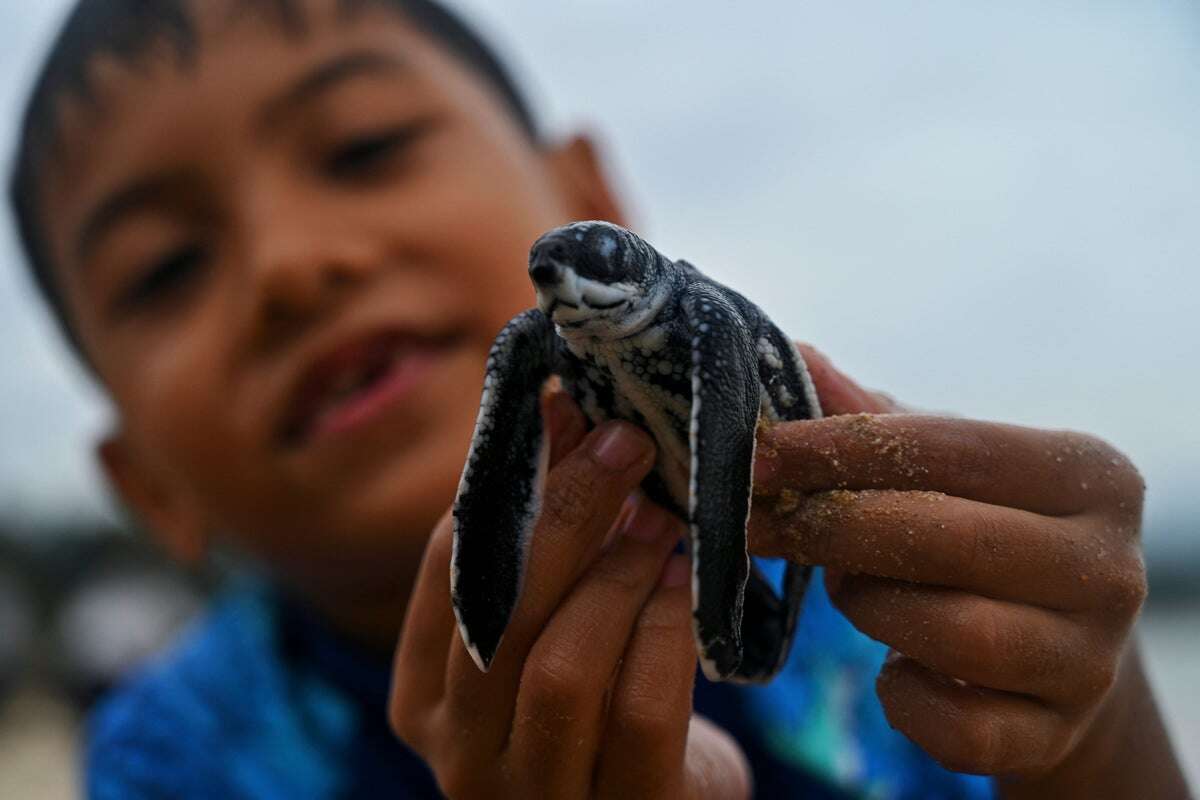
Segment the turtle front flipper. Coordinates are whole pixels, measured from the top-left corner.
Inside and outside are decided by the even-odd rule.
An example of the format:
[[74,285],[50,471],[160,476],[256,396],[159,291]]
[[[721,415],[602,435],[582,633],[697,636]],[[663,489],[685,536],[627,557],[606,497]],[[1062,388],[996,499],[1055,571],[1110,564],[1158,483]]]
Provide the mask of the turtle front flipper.
[[488,359],[479,415],[453,508],[454,527],[451,584],[453,607],[465,645],[481,670],[488,670],[519,596],[531,536],[540,507],[540,493],[548,455],[539,405],[542,386],[554,370],[557,339],[553,323],[536,308],[518,315],[498,334]]
[[[752,573],[746,589],[743,628],[744,650],[736,679],[748,682],[762,682],[770,679],[782,669],[790,652],[798,618],[812,571],[811,565],[788,562],[783,577],[781,598],[757,569]],[[761,323],[756,347],[759,357],[759,377],[771,415],[777,421],[794,421],[820,418],[822,414],[815,387],[802,356],[794,344],[775,326],[764,319]]]
[[694,627],[704,672],[712,681],[736,677],[743,657],[742,626],[744,594],[750,566],[746,548],[746,526],[749,517],[756,428],[762,401],[755,354],[746,322],[730,303],[707,287],[698,286],[690,290],[683,304],[692,338],[692,406],[690,424],[691,462],[688,517],[691,535],[693,567],[693,607]]

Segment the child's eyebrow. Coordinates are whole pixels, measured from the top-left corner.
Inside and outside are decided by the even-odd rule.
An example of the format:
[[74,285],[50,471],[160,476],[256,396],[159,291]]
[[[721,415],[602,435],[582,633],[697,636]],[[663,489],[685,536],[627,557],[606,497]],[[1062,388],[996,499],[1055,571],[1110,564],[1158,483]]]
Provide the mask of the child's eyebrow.
[[404,73],[410,69],[409,63],[402,58],[392,53],[369,49],[363,49],[344,53],[314,68],[278,97],[269,101],[261,114],[262,128],[270,128],[277,119],[291,109],[301,105],[346,80],[363,75]]
[[[262,128],[270,127],[289,110],[308,101],[347,80],[364,75],[404,73],[410,69],[409,63],[396,54],[368,49],[362,49],[344,53],[321,64],[311,70],[280,95],[268,102],[261,115]],[[155,207],[179,176],[157,175],[134,180],[110,195],[89,214],[76,240],[76,254],[81,263],[86,261],[91,250],[104,234],[123,218],[149,207]]]

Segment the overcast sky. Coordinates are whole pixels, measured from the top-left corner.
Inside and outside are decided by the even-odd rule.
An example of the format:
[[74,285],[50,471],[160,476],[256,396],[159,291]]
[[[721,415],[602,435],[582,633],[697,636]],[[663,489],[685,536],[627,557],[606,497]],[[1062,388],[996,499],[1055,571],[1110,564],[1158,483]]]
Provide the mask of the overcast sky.
[[[1185,0],[1045,2],[763,2],[747,13],[727,0],[591,0],[584,2],[461,0],[515,61],[553,131],[583,128],[599,134],[641,227],[666,253],[686,258],[755,299],[792,335],[815,342],[849,372],[917,406],[994,419],[1093,431],[1118,444],[1141,466],[1150,485],[1148,542],[1153,556],[1200,555],[1200,536],[1167,538],[1173,520],[1200,520],[1200,427],[1194,420],[1200,374],[1200,10]],[[103,407],[67,362],[42,313],[31,305],[5,218],[0,241],[0,507],[39,514],[101,509],[104,500],[90,465],[88,445],[104,422]],[[65,2],[0,3],[0,142],[7,154],[24,85]]]

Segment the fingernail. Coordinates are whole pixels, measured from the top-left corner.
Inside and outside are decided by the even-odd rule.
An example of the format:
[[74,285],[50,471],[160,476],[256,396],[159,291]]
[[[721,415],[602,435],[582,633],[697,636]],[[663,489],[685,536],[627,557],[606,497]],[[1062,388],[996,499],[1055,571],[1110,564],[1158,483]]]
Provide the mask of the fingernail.
[[691,569],[690,558],[684,554],[673,554],[664,567],[660,581],[661,585],[666,588],[677,588],[685,585],[691,580]]
[[623,502],[618,515],[618,521],[620,530],[624,530],[633,514],[646,499],[639,492],[635,491],[627,496]]
[[613,544],[624,535],[629,520],[641,501],[641,494],[634,492],[627,496],[612,526],[606,534],[601,547],[602,552],[609,551]]
[[593,444],[593,454],[605,466],[614,471],[626,470],[642,457],[646,450],[645,435],[628,423],[614,422],[604,427],[599,433]]
[[623,534],[634,540],[648,544],[655,542],[666,532],[667,515],[664,511],[648,500],[642,498],[625,522]]
[[812,344],[807,342],[796,342],[797,347],[801,352],[806,364],[819,363],[832,366],[829,358],[824,352]]

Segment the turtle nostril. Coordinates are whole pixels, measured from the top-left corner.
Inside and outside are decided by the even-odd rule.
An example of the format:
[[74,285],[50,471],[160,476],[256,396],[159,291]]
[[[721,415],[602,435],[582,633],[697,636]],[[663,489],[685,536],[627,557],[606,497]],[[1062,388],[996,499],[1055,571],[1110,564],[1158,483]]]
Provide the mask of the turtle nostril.
[[547,261],[539,261],[530,268],[529,274],[534,283],[540,286],[546,286],[554,284],[558,282],[559,274],[559,270],[554,264]]

